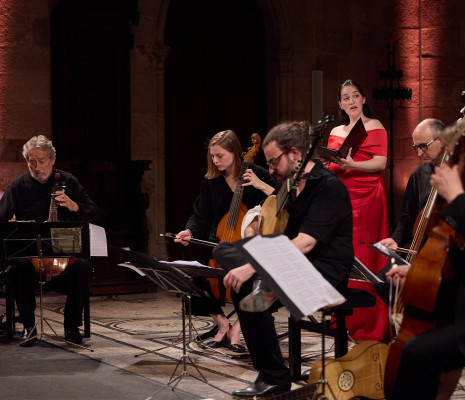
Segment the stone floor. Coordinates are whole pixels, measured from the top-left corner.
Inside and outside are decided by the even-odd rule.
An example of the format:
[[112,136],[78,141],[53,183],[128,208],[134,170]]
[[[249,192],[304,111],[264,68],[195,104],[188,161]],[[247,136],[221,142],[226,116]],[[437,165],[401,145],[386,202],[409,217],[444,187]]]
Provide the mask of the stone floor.
[[[181,300],[176,294],[165,292],[91,297],[91,337],[82,343],[89,349],[68,345],[63,339],[62,319],[64,299],[62,294],[52,292],[44,294],[43,307],[45,320],[43,324],[43,341],[120,370],[129,372],[163,385],[174,379],[166,390],[170,391],[172,387],[199,398],[209,398],[217,400],[232,399],[231,392],[252,383],[256,376],[249,356],[238,357],[226,351],[223,353],[201,351],[195,341],[189,341],[189,332],[193,338],[198,334],[206,332],[212,328],[212,319],[205,317],[193,317],[190,325],[186,319],[186,332],[185,349],[183,345]],[[303,331],[302,343],[303,370],[309,370],[315,361],[321,359],[321,335]],[[278,333],[286,333],[288,312],[282,308],[276,315],[276,324]],[[280,340],[284,358],[288,357],[288,342],[286,338]],[[326,338],[327,357],[333,356],[332,346],[333,342],[331,338]],[[459,386],[452,399],[465,399],[465,391]],[[293,384],[293,391],[307,384],[303,381]],[[0,297],[0,314],[5,300]],[[226,314],[231,310],[231,305],[225,307]],[[16,346],[15,340],[6,346]],[[17,330],[22,327],[17,323]],[[350,343],[351,348],[356,343]],[[460,382],[465,383],[463,377]],[[152,397],[143,397],[147,400]]]

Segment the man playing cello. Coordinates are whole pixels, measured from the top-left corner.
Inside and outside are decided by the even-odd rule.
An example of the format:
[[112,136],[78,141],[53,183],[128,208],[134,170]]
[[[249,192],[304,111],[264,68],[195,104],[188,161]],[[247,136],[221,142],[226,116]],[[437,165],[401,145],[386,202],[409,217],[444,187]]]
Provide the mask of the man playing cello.
[[[408,340],[402,349],[395,382],[391,393],[388,397],[396,400],[411,399],[435,399],[440,385],[440,374],[458,369],[465,366],[465,268],[465,257],[462,240],[465,235],[465,192],[461,176],[459,172],[460,164],[451,168],[447,165],[436,166],[435,173],[431,176],[430,183],[447,202],[449,206],[441,213],[441,218],[454,229],[457,234],[462,236],[448,251],[449,260],[456,267],[458,289],[452,321],[420,334],[415,335]],[[391,269],[385,276],[395,284],[403,284],[411,267],[403,265]]]
[[[54,200],[58,207],[57,214],[60,221],[79,221],[96,222],[100,216],[100,211],[74,176],[66,172],[54,169],[56,151],[51,141],[42,134],[31,138],[23,147],[23,155],[26,161],[29,172],[15,179],[6,190],[0,202],[0,221],[7,222],[15,216],[18,221],[33,221],[41,222],[46,221],[50,213],[52,188],[56,182],[56,175],[60,176],[62,185],[66,187],[66,191],[60,190],[56,192],[57,196]],[[18,310],[24,326],[20,345],[24,347],[32,346],[36,342],[37,336],[34,312],[36,308],[34,266],[28,259],[17,259],[11,261],[11,272],[15,288]],[[87,290],[90,271],[90,266],[87,260],[77,258],[63,277],[66,281],[67,295],[64,316],[65,339],[78,345],[83,341],[78,327],[82,325],[82,315],[84,294]]]

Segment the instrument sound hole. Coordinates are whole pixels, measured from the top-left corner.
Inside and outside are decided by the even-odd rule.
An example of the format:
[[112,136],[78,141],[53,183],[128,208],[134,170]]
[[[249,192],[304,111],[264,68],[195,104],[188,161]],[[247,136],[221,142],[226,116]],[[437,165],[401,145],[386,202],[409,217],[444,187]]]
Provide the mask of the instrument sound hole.
[[338,380],[338,384],[339,388],[343,391],[349,391],[354,385],[354,376],[352,372],[347,370],[345,370],[339,375]]

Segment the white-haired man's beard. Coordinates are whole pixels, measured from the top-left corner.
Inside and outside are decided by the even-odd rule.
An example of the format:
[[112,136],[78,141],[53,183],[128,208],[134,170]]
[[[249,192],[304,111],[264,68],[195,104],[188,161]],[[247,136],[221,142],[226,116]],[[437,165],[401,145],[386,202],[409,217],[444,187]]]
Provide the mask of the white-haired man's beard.
[[51,168],[49,171],[30,171],[31,176],[36,180],[41,183],[45,183],[49,178],[51,176],[52,170]]

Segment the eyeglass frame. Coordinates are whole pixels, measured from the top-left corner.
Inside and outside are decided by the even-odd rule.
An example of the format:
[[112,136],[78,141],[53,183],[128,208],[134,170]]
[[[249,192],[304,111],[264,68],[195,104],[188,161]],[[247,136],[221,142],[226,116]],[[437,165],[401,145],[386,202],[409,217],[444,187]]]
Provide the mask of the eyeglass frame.
[[278,166],[283,155],[288,153],[290,151],[288,150],[284,151],[279,155],[279,156],[274,159],[274,161],[267,161],[266,163],[268,167],[274,169]]
[[427,143],[421,143],[417,145],[415,144],[412,145],[413,149],[417,151],[418,149],[424,152],[428,151],[429,146],[435,141],[439,138],[438,137],[434,138],[434,139]]

